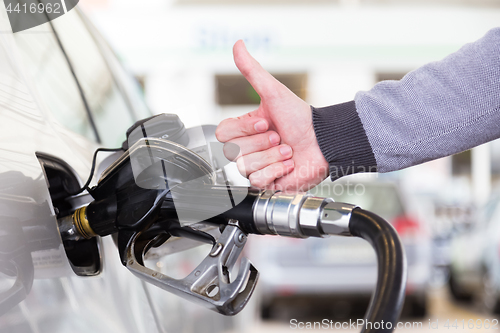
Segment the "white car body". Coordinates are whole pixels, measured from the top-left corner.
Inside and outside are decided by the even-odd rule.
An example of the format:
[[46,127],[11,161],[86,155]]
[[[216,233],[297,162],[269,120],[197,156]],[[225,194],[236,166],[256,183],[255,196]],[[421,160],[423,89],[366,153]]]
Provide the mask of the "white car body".
[[[57,215],[48,186],[50,178],[41,163],[50,168],[63,168],[81,185],[88,179],[93,153],[99,145],[85,113],[81,113],[85,106],[78,93],[77,77],[91,111],[103,144],[116,148],[123,141],[126,128],[135,121],[149,115],[139,95],[110,50],[81,13],[76,9],[51,22],[16,34],[12,33],[4,6],[0,6],[0,161],[0,332],[34,332],[38,333],[97,332],[219,332],[235,327],[235,321],[188,302],[144,282],[135,277],[121,264],[116,246],[110,236],[97,240],[98,255],[88,267],[79,268],[81,276],[77,275],[68,258],[58,230]],[[106,89],[113,90],[109,97],[98,99]],[[180,263],[190,264],[190,258],[181,256]],[[80,133],[67,128],[74,126]],[[59,35],[53,35],[52,26]]]

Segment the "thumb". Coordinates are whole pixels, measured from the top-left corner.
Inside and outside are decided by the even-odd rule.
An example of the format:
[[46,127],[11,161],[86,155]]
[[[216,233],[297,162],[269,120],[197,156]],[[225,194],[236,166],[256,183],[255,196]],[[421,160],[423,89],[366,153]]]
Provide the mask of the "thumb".
[[238,40],[233,47],[233,51],[234,61],[237,67],[242,74],[248,81],[259,95],[263,99],[269,91],[273,91],[272,86],[279,82],[269,73],[251,56],[242,40]]

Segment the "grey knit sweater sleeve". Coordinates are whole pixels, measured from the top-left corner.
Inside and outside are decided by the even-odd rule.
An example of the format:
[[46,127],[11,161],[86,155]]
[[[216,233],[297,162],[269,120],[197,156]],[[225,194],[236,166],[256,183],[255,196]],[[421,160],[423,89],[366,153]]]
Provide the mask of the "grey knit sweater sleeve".
[[401,169],[445,156],[457,153],[500,137],[500,28],[491,29],[481,40],[463,46],[460,50],[439,61],[430,63],[411,72],[399,81],[382,81],[369,91],[358,92],[353,101],[324,108],[313,108],[313,122],[319,145],[325,157],[330,164],[332,180],[351,173],[370,171],[388,172]]

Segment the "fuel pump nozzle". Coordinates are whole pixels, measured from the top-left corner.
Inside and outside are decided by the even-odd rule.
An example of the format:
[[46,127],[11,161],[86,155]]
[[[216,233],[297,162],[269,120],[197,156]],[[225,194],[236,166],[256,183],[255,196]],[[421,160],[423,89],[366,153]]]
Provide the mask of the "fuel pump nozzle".
[[[237,276],[232,280],[230,273],[236,265],[247,239],[247,234],[266,234],[300,238],[315,237],[327,237],[331,235],[355,236],[366,239],[376,251],[378,263],[378,276],[377,285],[365,320],[371,322],[392,322],[391,329],[375,330],[390,332],[397,322],[403,304],[406,279],[406,261],[403,247],[395,230],[388,222],[374,214],[353,205],[335,202],[329,198],[315,197],[305,193],[288,193],[251,188],[217,184],[217,175],[211,164],[193,150],[177,143],[160,138],[142,137],[129,146],[126,152],[104,172],[98,184],[89,191],[94,199],[88,206],[76,210],[73,215],[58,220],[62,238],[74,240],[117,233],[117,244],[122,264],[138,277],[182,297],[196,302],[225,315],[234,315],[243,309],[255,288],[259,272],[245,257],[241,261]],[[163,273],[147,268],[144,264],[144,257],[149,250],[160,246],[173,237],[188,238],[211,244],[212,249],[205,259],[185,279],[174,279]],[[207,231],[206,226],[223,229],[218,238]],[[362,332],[373,332],[371,328]],[[146,133],[141,123],[142,132]]]
[[[162,139],[147,138],[139,140],[103,173],[98,185],[91,189],[91,194],[94,200],[89,204],[76,210],[72,215],[59,219],[59,229],[64,240],[75,240],[117,234],[117,244],[122,264],[138,277],[168,291],[205,306],[224,315],[233,315],[241,311],[248,301],[255,287],[259,272],[245,257],[240,262],[237,276],[233,279],[229,278],[247,241],[247,236],[236,220],[223,219],[224,230],[217,239],[198,225],[194,226],[180,222],[179,215],[182,209],[177,210],[173,199],[180,195],[179,205],[182,206],[183,201],[190,191],[204,188],[210,190],[214,180],[214,172],[210,164],[194,152],[178,144]],[[203,262],[184,279],[175,279],[146,267],[144,263],[144,257],[151,248],[160,246],[172,237],[183,237],[211,244],[213,248]],[[192,209],[194,197],[190,197],[188,209]],[[211,222],[209,225],[219,227],[220,223]],[[211,193],[201,191],[205,196]]]

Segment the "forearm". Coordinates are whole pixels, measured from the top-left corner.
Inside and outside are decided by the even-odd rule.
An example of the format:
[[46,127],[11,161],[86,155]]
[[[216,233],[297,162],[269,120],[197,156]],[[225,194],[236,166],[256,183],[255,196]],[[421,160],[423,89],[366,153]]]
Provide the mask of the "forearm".
[[482,39],[464,46],[460,50],[440,61],[428,64],[408,74],[400,81],[386,81],[379,83],[370,91],[357,93],[353,102],[320,109],[313,109],[313,121],[320,148],[330,164],[332,179],[351,173],[369,171],[387,172],[401,169],[469,149],[483,143],[500,137],[500,28],[496,28],[487,33]]

